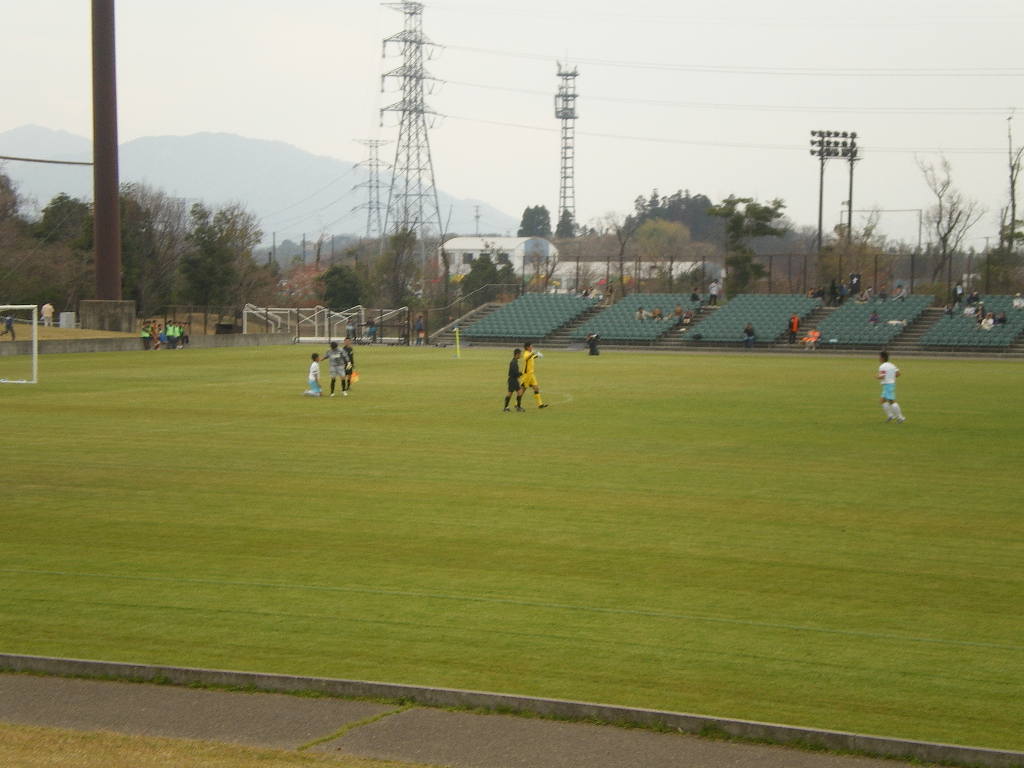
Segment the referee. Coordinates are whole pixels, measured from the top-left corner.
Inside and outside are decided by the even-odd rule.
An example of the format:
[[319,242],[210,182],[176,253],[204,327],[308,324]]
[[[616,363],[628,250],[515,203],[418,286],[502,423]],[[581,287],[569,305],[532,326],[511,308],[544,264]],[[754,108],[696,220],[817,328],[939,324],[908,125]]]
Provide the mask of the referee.
[[521,400],[526,388],[520,382],[520,374],[518,362],[523,352],[518,348],[514,350],[512,361],[511,359],[508,370],[507,393],[504,404],[504,412],[510,412],[509,404],[512,396],[516,394],[516,412],[522,412],[526,410],[521,407]]

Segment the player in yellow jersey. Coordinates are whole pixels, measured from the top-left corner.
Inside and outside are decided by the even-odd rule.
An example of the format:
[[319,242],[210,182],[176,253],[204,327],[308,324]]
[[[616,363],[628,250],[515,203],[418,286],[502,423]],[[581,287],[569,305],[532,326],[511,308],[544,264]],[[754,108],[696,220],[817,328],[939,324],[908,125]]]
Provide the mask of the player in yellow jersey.
[[524,345],[523,361],[524,365],[521,383],[522,388],[532,387],[534,392],[534,396],[539,408],[545,408],[549,406],[542,402],[538,383],[535,374],[535,360],[543,356],[539,352],[534,352],[532,342],[525,342]]

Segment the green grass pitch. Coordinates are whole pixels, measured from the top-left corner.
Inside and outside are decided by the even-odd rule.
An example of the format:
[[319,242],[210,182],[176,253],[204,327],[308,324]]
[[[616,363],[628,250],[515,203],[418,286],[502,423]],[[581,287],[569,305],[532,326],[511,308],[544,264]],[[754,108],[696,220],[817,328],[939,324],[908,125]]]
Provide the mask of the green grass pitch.
[[5,441],[0,483],[0,651],[356,678],[560,697],[1002,748],[1024,749],[1024,366],[1017,362],[896,359],[905,425],[884,424],[873,358],[547,353],[536,370],[550,408],[539,412],[528,393],[525,414],[501,413],[508,351],[498,350],[378,349],[356,351],[362,380],[350,398],[302,398],[311,346],[40,357],[40,385],[0,387],[0,415]]

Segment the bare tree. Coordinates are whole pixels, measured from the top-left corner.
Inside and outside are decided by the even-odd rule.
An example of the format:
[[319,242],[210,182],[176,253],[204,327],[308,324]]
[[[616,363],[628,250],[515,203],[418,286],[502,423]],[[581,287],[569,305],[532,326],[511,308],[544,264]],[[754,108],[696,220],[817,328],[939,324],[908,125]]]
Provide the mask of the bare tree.
[[638,230],[642,222],[636,217],[623,215],[611,212],[601,218],[601,229],[614,235],[618,246],[618,257],[619,275],[618,280],[622,296],[626,295],[625,278],[625,270],[626,252],[631,240]]
[[936,239],[938,258],[933,268],[932,283],[937,280],[943,269],[947,269],[947,296],[952,290],[952,256],[960,247],[967,233],[980,219],[986,210],[975,200],[968,197],[953,186],[952,171],[949,161],[943,155],[938,166],[919,160],[918,165],[929,188],[936,197],[936,204],[926,212],[926,223]]

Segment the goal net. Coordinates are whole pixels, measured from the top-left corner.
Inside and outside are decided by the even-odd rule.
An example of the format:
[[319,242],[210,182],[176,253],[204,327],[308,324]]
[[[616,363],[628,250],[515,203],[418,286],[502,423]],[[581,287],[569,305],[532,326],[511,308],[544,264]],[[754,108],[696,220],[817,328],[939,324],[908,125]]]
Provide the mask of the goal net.
[[34,305],[8,305],[0,304],[0,384],[33,384],[38,382],[38,307]]

